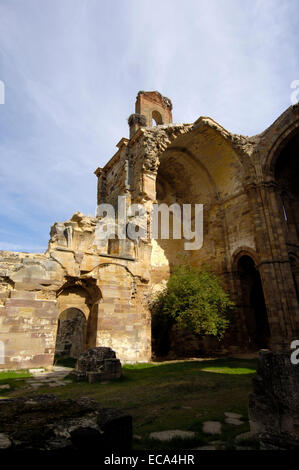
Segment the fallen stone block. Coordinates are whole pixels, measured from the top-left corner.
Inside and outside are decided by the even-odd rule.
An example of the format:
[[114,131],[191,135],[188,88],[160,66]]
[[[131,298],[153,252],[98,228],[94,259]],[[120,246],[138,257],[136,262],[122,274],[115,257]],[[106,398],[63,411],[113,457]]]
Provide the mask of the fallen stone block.
[[2,433],[0,433],[0,450],[6,449],[10,448],[12,444],[10,440],[6,434]]
[[76,369],[69,374],[78,381],[86,380],[90,383],[101,382],[105,381],[116,380],[121,377],[122,372],[120,360],[116,358],[116,354],[111,348],[105,347],[97,347],[88,350],[81,354],[77,362]]
[[203,423],[203,432],[207,434],[221,434],[221,423],[217,421],[207,421]]
[[9,389],[11,388],[9,384],[2,384],[4,385],[0,385],[0,390]]

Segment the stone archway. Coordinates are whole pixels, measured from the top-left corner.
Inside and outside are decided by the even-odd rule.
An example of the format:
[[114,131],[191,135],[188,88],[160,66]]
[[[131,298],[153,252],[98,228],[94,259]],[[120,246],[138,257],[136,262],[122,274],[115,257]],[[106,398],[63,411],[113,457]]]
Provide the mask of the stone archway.
[[[169,206],[177,204],[182,208],[182,204],[190,204],[193,208],[195,204],[203,204],[203,246],[199,249],[186,251],[184,247],[187,239],[161,238],[152,240],[152,252],[151,256],[152,282],[156,290],[163,287],[172,267],[178,264],[189,264],[198,269],[206,268],[214,273],[220,278],[224,288],[233,297],[236,293],[236,298],[232,298],[237,304],[241,303],[240,294],[235,287],[233,268],[233,257],[236,247],[247,245],[255,247],[254,226],[250,210],[249,201],[245,188],[247,182],[253,178],[249,158],[245,162],[241,151],[235,148],[226,131],[210,119],[201,118],[192,126],[177,136],[173,133],[163,147],[163,152],[159,152],[157,166],[152,165],[151,170],[154,174],[155,188],[155,197],[151,196],[154,201]],[[243,348],[245,343],[241,340],[243,325],[239,325],[239,316],[235,314],[230,329],[222,343],[223,348]],[[170,228],[173,223],[170,212]],[[144,188],[151,187],[149,182]],[[193,221],[195,212],[191,212]],[[195,228],[192,220],[192,231]]]
[[[102,296],[101,292],[97,284],[96,279],[90,278],[83,278],[79,279],[70,277],[66,283],[61,287],[57,293],[57,299],[59,315],[57,323],[57,330],[56,351],[64,351],[63,356],[76,357],[88,348],[95,347],[96,343],[98,320],[98,306]],[[68,346],[64,349],[63,344],[68,341]],[[74,346],[70,346],[69,343],[74,343]],[[61,333],[61,326],[63,329]]]
[[84,350],[86,341],[86,319],[84,313],[80,309],[74,308],[68,308],[59,314],[55,350],[55,357],[56,359],[60,357],[66,358],[68,357],[77,359]]
[[270,330],[267,313],[262,284],[260,274],[252,257],[247,254],[243,254],[239,259],[237,265],[239,281],[240,281],[242,300],[242,308],[246,326],[250,349],[264,349],[270,347]]
[[[159,204],[166,203],[169,207],[173,204],[177,204],[182,208],[182,204],[191,204],[193,210],[195,204],[203,204],[203,244],[200,250],[189,251],[184,250],[186,239],[174,239],[164,240],[160,238],[153,243],[152,266],[156,277],[165,278],[167,267],[180,263],[179,254],[183,252],[185,261],[199,268],[203,265],[209,265],[212,270],[220,274],[227,273],[230,268],[232,246],[236,245],[235,234],[239,232],[238,244],[249,239],[254,244],[254,235],[252,231],[248,235],[248,229],[252,227],[247,197],[244,190],[244,184],[245,178],[251,175],[247,160],[244,164],[242,156],[236,151],[225,130],[209,119],[200,118],[195,124],[187,129],[174,129],[173,133],[163,146],[164,150],[155,155],[157,161],[155,167],[155,199]],[[194,230],[194,212],[192,212],[192,230]],[[236,212],[240,213],[240,206],[243,212],[236,217]],[[175,130],[183,132],[176,136]],[[240,230],[240,220],[243,224]]]

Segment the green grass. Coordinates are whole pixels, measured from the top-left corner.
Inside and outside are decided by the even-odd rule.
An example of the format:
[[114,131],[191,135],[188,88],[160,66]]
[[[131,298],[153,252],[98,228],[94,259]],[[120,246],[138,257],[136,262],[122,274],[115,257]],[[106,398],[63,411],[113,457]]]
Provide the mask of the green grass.
[[22,370],[16,370],[0,372],[0,382],[2,382],[8,379],[14,379],[27,378],[31,377],[32,374],[26,369]]
[[[116,382],[90,384],[83,382],[74,382],[63,387],[49,388],[45,386],[31,392],[32,395],[42,393],[52,393],[62,398],[74,398],[82,396],[88,396],[100,402],[103,407],[114,407],[122,409],[133,416],[134,434],[142,438],[134,440],[134,449],[156,449],[193,448],[220,439],[226,442],[227,448],[232,448],[235,435],[249,430],[247,410],[248,404],[248,396],[252,389],[251,382],[257,366],[256,360],[232,359],[219,359],[207,361],[190,361],[167,363],[154,363],[131,365],[124,365],[122,378]],[[176,439],[168,443],[149,440],[148,436],[150,432],[177,429],[196,432],[196,439],[184,440]],[[222,422],[222,436],[208,435],[202,433],[202,423],[207,420],[216,420]],[[240,426],[229,425],[224,422],[224,414],[227,411],[243,414],[244,424]],[[29,392],[19,387],[9,393],[5,389],[5,395],[16,396]],[[0,372],[0,384],[2,379]]]
[[17,371],[10,371],[0,372],[0,386],[2,385],[6,385],[6,384],[10,385],[10,389],[0,389],[0,399],[2,398],[6,398],[6,397],[9,393],[9,392],[13,391],[17,389],[21,389],[24,387],[26,378],[31,378],[32,374],[30,374],[28,370],[19,370]]

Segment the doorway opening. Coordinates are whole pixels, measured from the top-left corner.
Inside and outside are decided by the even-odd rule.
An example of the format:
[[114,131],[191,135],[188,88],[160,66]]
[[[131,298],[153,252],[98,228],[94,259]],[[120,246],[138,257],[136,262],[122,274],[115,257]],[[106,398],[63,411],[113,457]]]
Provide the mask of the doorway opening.
[[250,344],[252,349],[265,349],[269,348],[270,342],[270,330],[267,313],[264,296],[260,274],[256,267],[252,258],[247,255],[243,255],[238,262],[238,271],[241,284],[243,303],[243,308],[245,315],[246,326]]
[[85,350],[86,327],[86,318],[82,311],[76,308],[68,308],[59,315],[55,351],[55,360],[62,358],[70,358],[77,359],[81,353]]

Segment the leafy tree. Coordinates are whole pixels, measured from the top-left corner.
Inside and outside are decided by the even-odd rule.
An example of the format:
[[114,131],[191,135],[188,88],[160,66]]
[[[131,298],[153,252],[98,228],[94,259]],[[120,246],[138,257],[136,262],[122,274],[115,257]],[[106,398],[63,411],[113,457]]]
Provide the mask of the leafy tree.
[[175,268],[168,281],[167,286],[158,296],[153,302],[151,306],[152,313],[153,335],[156,333],[161,337],[165,331],[175,324],[179,328],[186,328],[193,333],[200,335],[212,335],[221,339],[230,322],[230,313],[232,312],[234,304],[222,287],[220,282],[217,276],[204,269],[200,271],[190,266],[184,265]]

